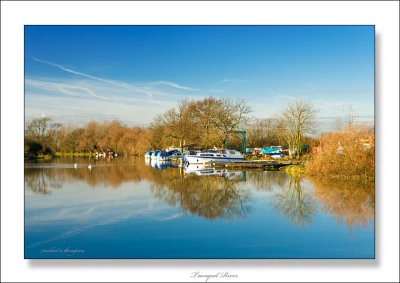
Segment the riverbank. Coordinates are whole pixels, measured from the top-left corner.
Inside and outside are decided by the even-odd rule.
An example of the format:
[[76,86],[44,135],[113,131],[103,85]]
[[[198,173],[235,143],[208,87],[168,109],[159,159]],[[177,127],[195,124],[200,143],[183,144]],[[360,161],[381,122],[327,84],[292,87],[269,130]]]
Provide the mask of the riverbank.
[[54,156],[59,157],[70,157],[74,156],[79,157],[86,157],[95,156],[95,153],[81,152],[74,152],[66,153],[60,152],[56,152],[54,155]]
[[306,171],[306,167],[302,164],[298,164],[296,165],[291,165],[284,167],[281,168],[281,170],[285,172],[288,176],[293,176],[297,177],[304,176]]
[[340,182],[365,183],[367,184],[375,182],[375,175],[370,173],[358,174],[352,174],[352,172],[350,169],[348,174],[340,174],[336,173],[326,174],[321,173],[317,174],[310,170],[310,166],[309,168],[306,162],[305,164],[290,165],[280,168],[280,170],[285,172],[288,176],[295,176],[297,177],[304,176],[322,179],[328,181],[334,182],[336,181]]
[[51,155],[40,155],[36,156],[33,155],[29,156],[24,156],[24,160],[50,160],[54,157]]

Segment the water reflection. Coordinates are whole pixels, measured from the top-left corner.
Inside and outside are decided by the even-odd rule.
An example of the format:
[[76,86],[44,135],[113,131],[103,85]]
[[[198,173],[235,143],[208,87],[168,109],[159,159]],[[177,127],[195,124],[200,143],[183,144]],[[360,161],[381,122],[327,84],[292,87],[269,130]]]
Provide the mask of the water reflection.
[[[200,176],[196,174],[189,174],[176,178],[165,178],[151,185],[150,189],[156,198],[166,202],[170,205],[180,207],[183,214],[190,213],[211,220],[219,218],[228,221],[236,219],[244,218],[246,214],[251,211],[250,200],[250,191],[240,186],[240,184],[243,180],[239,177],[235,178],[220,178],[210,175]],[[239,173],[243,176],[242,172],[237,172]]]
[[43,170],[36,170],[36,172],[29,171],[25,170],[25,188],[28,189],[34,193],[45,194],[50,194],[52,190],[58,189],[62,188],[62,181],[58,177],[58,173],[54,171],[47,172]]
[[215,168],[209,166],[201,165],[189,165],[183,170],[185,170],[185,174],[191,175],[204,176],[215,176],[225,178],[233,179],[238,178],[242,178],[243,181],[246,181],[246,172],[244,171],[229,171],[225,169]]
[[284,189],[288,182],[288,176],[284,172],[280,171],[260,171],[256,170],[254,171],[247,171],[247,182],[251,183],[253,187],[259,191],[270,192],[276,191],[278,189]]
[[145,160],[145,162],[146,166],[150,166],[157,169],[162,170],[166,169],[170,167],[175,168],[179,167],[180,166],[176,163],[166,161],[152,160]]
[[292,223],[296,223],[298,226],[307,225],[311,223],[312,219],[315,214],[316,206],[316,201],[311,192],[301,187],[300,178],[291,176],[286,186],[284,186],[274,194],[272,198],[274,210],[280,214],[288,218]]
[[149,190],[153,197],[179,209],[182,215],[195,215],[210,220],[221,219],[225,221],[231,221],[245,218],[252,210],[258,194],[268,194],[268,200],[264,206],[271,206],[276,213],[284,217],[297,226],[306,226],[310,224],[318,213],[319,209],[335,218],[338,223],[343,223],[353,230],[358,227],[367,227],[374,216],[374,185],[351,184],[340,182],[330,182],[313,178],[288,177],[284,172],[252,171],[235,171],[199,166],[184,168],[170,162],[149,162],[145,163],[144,159],[116,159],[111,161],[99,160],[91,162],[93,166],[91,171],[87,166],[91,160],[83,159],[78,161],[79,167],[74,169],[75,159],[57,159],[49,163],[25,164],[25,190],[30,193],[41,194],[50,194],[55,190],[71,187],[64,184],[83,181],[95,190],[98,186],[118,189],[123,183],[132,182],[137,183],[146,181]]
[[322,206],[322,210],[336,219],[339,224],[344,224],[353,231],[362,226],[367,227],[374,217],[375,202],[374,189],[374,183],[357,183],[338,181],[330,181],[325,179],[311,178],[309,180],[313,183],[315,190],[315,197]]

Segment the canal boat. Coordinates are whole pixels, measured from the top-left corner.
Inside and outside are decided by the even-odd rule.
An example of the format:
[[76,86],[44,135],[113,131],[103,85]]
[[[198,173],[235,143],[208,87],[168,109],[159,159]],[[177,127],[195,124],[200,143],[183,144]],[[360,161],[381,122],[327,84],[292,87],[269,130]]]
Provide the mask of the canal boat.
[[193,164],[203,164],[217,162],[240,162],[244,160],[244,158],[242,154],[238,151],[229,149],[212,149],[214,150],[210,150],[203,152],[199,152],[194,155],[186,155],[184,159],[184,165],[187,166]]
[[177,150],[171,150],[169,151],[160,151],[157,155],[157,160],[163,161],[167,161],[173,158],[182,158],[184,155],[180,152]]

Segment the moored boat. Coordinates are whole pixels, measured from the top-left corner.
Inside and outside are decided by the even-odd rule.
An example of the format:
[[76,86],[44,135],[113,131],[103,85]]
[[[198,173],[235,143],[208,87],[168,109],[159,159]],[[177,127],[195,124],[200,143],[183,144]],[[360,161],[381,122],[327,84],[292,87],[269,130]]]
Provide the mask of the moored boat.
[[184,155],[180,152],[177,150],[171,150],[169,151],[160,151],[157,155],[157,160],[166,161],[170,160],[172,158],[182,158]]
[[244,160],[244,158],[242,154],[238,151],[229,149],[212,149],[214,150],[210,150],[203,152],[199,152],[195,154],[197,155],[186,155],[184,159],[184,163],[186,167],[187,166],[191,164],[203,164],[215,162],[240,162]]
[[160,151],[158,150],[157,150],[153,152],[151,156],[151,160],[157,160],[157,155],[158,155]]
[[148,151],[150,152],[146,152],[145,155],[145,159],[149,159],[147,160],[151,159],[151,157],[153,153],[153,151]]

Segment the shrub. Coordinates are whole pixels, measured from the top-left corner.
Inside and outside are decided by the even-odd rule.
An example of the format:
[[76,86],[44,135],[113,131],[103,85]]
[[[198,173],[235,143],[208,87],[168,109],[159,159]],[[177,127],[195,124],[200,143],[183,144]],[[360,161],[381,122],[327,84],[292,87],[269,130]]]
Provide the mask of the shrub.
[[375,176],[375,146],[374,133],[373,129],[362,126],[355,126],[353,127],[348,127],[343,131],[333,131],[320,138],[320,141],[322,150],[312,155],[309,161],[306,162],[307,168],[307,174],[314,175],[321,175],[330,177],[374,180]]

